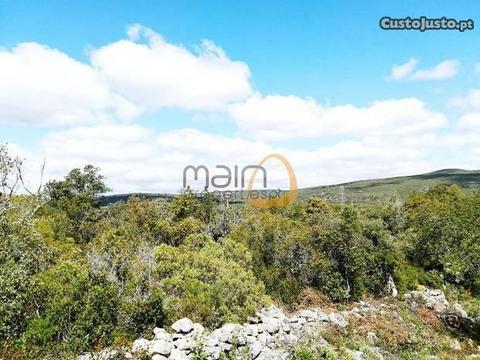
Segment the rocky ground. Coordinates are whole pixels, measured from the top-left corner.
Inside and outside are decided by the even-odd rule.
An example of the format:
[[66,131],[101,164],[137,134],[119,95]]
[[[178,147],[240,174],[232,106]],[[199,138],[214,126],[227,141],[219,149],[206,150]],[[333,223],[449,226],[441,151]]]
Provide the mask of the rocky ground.
[[136,339],[130,349],[107,349],[95,354],[83,354],[77,360],[140,359],[164,360],[204,359],[399,359],[480,359],[480,345],[470,337],[480,332],[479,320],[470,319],[459,304],[450,304],[441,291],[422,288],[406,294],[401,300],[394,298],[358,302],[342,309],[338,307],[328,310],[320,308],[304,309],[294,313],[287,313],[274,306],[262,310],[243,324],[228,323],[213,331],[207,331],[202,325],[185,318],[179,320],[172,325],[171,329],[155,328],[150,339]]

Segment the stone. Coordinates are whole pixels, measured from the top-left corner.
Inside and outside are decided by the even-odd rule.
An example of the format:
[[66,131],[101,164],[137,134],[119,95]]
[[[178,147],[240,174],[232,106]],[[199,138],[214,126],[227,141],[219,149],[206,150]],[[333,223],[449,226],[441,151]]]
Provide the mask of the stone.
[[278,358],[273,350],[267,347],[264,347],[257,357],[258,360],[267,360],[278,359]]
[[462,348],[458,340],[454,340],[450,346],[451,349],[455,351],[461,351],[462,349]]
[[365,359],[362,352],[360,351],[354,351],[349,349],[348,352],[352,360],[363,360]]
[[281,321],[280,321],[276,319],[266,319],[265,323],[264,321],[265,326],[265,330],[270,334],[275,334],[279,332],[280,328]]
[[151,360],[168,360],[168,357],[166,357],[162,355],[158,354],[154,354],[151,358]]
[[311,322],[316,321],[318,317],[316,312],[312,310],[303,310],[299,312],[298,316],[302,318],[303,318],[309,322]]
[[181,338],[174,342],[174,344],[175,348],[179,350],[189,350],[193,349],[194,345],[188,340],[184,338]]
[[456,303],[454,303],[449,310],[449,311],[458,315],[460,317],[465,318],[469,317],[467,313],[460,304]]
[[291,332],[291,327],[289,323],[285,322],[281,324],[281,330],[286,333],[287,333],[287,334]]
[[392,276],[390,274],[386,285],[387,294],[393,297],[397,297],[398,295],[398,291],[395,284]]
[[169,357],[170,360],[187,360],[188,358],[187,354],[183,351],[178,349],[172,349],[172,350]]
[[245,331],[246,335],[255,336],[258,334],[258,326],[253,324],[247,324],[245,327]]
[[155,340],[151,342],[149,350],[151,353],[158,354],[166,356],[168,356],[172,350],[173,346],[170,342],[165,341],[161,340]]
[[92,360],[93,358],[91,354],[89,353],[84,353],[86,354],[82,354],[76,358],[78,359],[76,360]]
[[283,319],[285,316],[281,309],[280,309],[273,305],[271,305],[271,306],[265,309],[263,309],[258,313],[257,314],[263,321],[263,318],[272,318]]
[[172,324],[172,329],[176,332],[185,334],[191,332],[194,328],[194,324],[190,319],[186,318],[183,318],[179,320]]
[[190,335],[194,337],[198,337],[202,335],[204,335],[203,334],[205,330],[204,326],[199,323],[194,323],[193,330],[190,334]]
[[148,351],[148,350],[150,346],[150,341],[146,339],[138,339],[136,340],[135,340],[132,346],[132,352],[134,353],[142,351]]
[[367,340],[371,343],[375,343],[378,339],[377,335],[373,332],[368,332],[367,335]]
[[329,319],[331,323],[338,326],[343,328],[347,326],[348,324],[347,320],[346,319],[343,315],[335,313],[331,313],[329,316]]
[[257,341],[258,342],[253,343],[250,348],[250,355],[251,359],[256,359],[264,348],[264,346],[261,342]]
[[165,329],[161,328],[155,328],[153,332],[154,332],[154,340],[161,340],[169,342],[172,341],[172,335],[168,333]]
[[206,346],[205,348],[204,346],[204,351],[208,354],[209,358],[216,360],[219,359],[221,353],[221,349],[219,347],[215,346]]

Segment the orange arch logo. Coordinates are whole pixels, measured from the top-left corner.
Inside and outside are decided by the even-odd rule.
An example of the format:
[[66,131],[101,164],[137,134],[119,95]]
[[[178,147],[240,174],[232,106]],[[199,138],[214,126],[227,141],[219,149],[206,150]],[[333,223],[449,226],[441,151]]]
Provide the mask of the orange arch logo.
[[297,199],[298,195],[298,190],[297,179],[293,168],[288,160],[282,155],[273,153],[268,155],[262,159],[257,168],[256,167],[249,180],[247,191],[249,194],[252,190],[253,186],[259,167],[261,166],[267,161],[271,159],[276,159],[280,161],[283,165],[287,171],[288,176],[289,180],[289,190],[280,196],[274,198],[260,199],[249,198],[249,201],[252,206],[263,208],[270,207],[284,207],[293,203]]

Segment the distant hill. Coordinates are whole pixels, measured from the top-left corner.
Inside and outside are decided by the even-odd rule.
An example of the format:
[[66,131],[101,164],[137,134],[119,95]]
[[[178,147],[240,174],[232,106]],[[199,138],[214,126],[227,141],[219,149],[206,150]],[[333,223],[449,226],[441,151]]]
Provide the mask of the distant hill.
[[100,200],[101,205],[107,205],[115,203],[121,201],[126,201],[132,197],[137,197],[144,200],[168,200],[174,197],[174,194],[160,193],[129,193],[125,194],[117,194],[102,196]]
[[[375,199],[384,198],[397,198],[401,199],[410,193],[416,191],[424,191],[433,186],[440,184],[456,184],[464,190],[468,192],[480,190],[480,170],[446,169],[436,171],[417,175],[365,180],[351,182],[333,185],[312,187],[299,189],[299,196],[303,199],[315,196],[329,199],[337,202],[356,203],[367,202]],[[151,199],[168,200],[175,196],[175,194],[158,193],[133,193],[129,194],[105,195],[101,200],[103,205],[114,203],[120,201],[125,201],[133,196],[137,196],[143,199]]]
[[456,184],[464,190],[468,192],[480,189],[480,170],[444,169],[437,171],[418,175],[395,177],[379,179],[363,180],[327,186],[319,186],[301,189],[299,192],[301,198],[307,198],[313,196],[317,196],[327,198],[334,201],[338,201],[351,202],[363,202],[373,200],[377,198],[403,198],[410,193],[416,191],[424,191],[433,186],[440,184]]

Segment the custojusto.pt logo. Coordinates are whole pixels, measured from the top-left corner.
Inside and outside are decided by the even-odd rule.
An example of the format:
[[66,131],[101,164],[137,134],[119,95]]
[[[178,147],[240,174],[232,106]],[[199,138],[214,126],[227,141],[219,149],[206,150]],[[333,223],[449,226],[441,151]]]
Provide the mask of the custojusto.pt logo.
[[[232,167],[225,165],[215,165],[216,174],[212,177],[209,168],[205,165],[187,165],[183,170],[183,189],[191,188],[189,179],[193,178],[193,181],[202,181],[203,178],[204,191],[211,192],[215,198],[222,199],[227,199],[231,201],[243,201],[247,200],[252,206],[263,208],[268,207],[285,207],[294,202],[298,196],[298,188],[297,179],[293,168],[287,158],[280,154],[273,153],[266,156],[256,165],[249,165],[242,167],[236,165]],[[279,161],[282,165],[288,177],[288,189],[270,189],[268,186],[268,174],[265,164],[269,161]],[[261,188],[254,188],[256,179],[261,180]],[[223,174],[217,174],[220,170]]]

